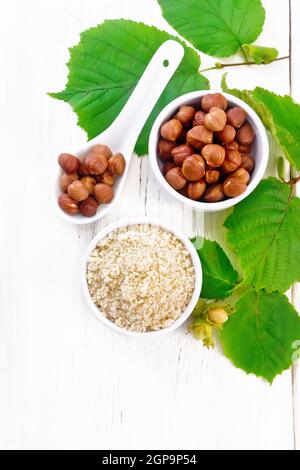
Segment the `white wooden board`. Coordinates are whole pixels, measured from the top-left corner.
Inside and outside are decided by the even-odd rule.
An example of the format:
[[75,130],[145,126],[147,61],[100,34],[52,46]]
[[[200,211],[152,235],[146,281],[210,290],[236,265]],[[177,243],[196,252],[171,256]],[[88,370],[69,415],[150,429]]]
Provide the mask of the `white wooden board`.
[[[224,233],[219,227],[226,214],[200,216],[170,200],[158,187],[149,170],[148,158],[133,158],[123,197],[111,215],[96,225],[77,228],[61,221],[54,212],[51,199],[53,173],[56,169],[56,156],[63,150],[79,147],[86,135],[76,126],[76,118],[67,105],[47,97],[46,92],[63,89],[67,73],[68,47],[78,42],[79,32],[108,18],[132,18],[172,31],[161,16],[159,7],[155,0],[6,0],[0,0],[0,55],[2,64],[0,78],[1,180],[0,313],[0,448],[13,448],[180,449],[293,449],[300,439],[299,380],[296,368],[277,378],[272,386],[233,367],[218,349],[208,352],[183,329],[164,338],[144,341],[122,337],[105,328],[88,309],[81,294],[78,267],[86,245],[102,226],[123,217],[143,214],[159,217],[183,229],[189,235],[195,234],[196,228],[210,238],[223,239]],[[291,80],[294,96],[300,100],[299,86],[300,72],[299,2],[293,0],[291,16],[293,20],[291,74],[288,60],[261,67],[230,69],[229,85],[251,88],[258,84],[280,93],[289,93]],[[281,56],[290,54],[289,0],[263,0],[268,15],[260,43],[278,47]],[[207,73],[213,87],[219,87],[221,73],[215,71]],[[203,67],[213,64],[213,59],[202,55]]]

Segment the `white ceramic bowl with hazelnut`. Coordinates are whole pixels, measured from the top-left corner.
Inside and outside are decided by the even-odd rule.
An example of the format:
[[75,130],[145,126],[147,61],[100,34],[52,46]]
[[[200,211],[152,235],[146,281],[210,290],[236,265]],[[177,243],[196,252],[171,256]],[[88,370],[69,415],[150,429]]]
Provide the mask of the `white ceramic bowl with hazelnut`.
[[[111,224],[107,226],[96,235],[90,243],[83,258],[81,269],[81,282],[83,290],[83,294],[86,301],[90,308],[99,320],[114,331],[130,337],[145,338],[151,338],[161,336],[171,332],[180,327],[186,321],[193,311],[201,294],[202,282],[202,269],[200,259],[194,246],[186,235],[172,226],[150,218],[143,218],[128,218]],[[195,273],[195,283],[193,293],[189,302],[185,310],[181,313],[180,317],[169,326],[165,328],[153,331],[141,332],[128,330],[120,327],[106,317],[93,302],[89,290],[86,276],[87,268],[87,264],[91,253],[94,249],[99,241],[103,239],[112,232],[118,229],[140,224],[146,224],[160,227],[164,230],[171,233],[182,242],[185,247],[190,254]]]
[[[266,131],[262,122],[254,110],[244,102],[235,96],[223,92],[208,90],[210,91],[198,91],[185,94],[174,100],[165,107],[158,116],[152,128],[149,141],[149,157],[152,170],[156,178],[164,189],[173,197],[183,204],[200,211],[209,212],[224,210],[229,208],[235,205],[247,197],[257,186],[263,177],[267,166],[269,154],[269,145]],[[228,108],[233,107],[241,107],[247,114],[246,122],[250,123],[256,134],[251,153],[255,161],[255,166],[246,189],[243,193],[236,197],[229,198],[218,202],[204,202],[201,200],[193,200],[181,194],[172,187],[166,180],[162,172],[163,164],[158,154],[158,144],[160,137],[160,129],[163,124],[174,117],[181,105],[193,106],[198,109],[203,96],[211,93],[220,93],[228,100]],[[197,149],[195,153],[201,153]]]

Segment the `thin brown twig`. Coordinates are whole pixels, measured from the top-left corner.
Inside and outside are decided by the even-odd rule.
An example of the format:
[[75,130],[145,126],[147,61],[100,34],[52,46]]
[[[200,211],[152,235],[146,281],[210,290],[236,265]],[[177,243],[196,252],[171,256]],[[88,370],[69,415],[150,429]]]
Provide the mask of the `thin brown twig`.
[[[207,72],[208,71],[212,70],[216,70],[225,68],[230,67],[247,66],[256,65],[268,65],[266,64],[257,64],[253,61],[243,61],[245,62],[233,63],[226,64],[224,63],[218,63],[213,67],[207,68],[199,71],[199,73]],[[285,56],[283,57],[282,57],[275,59],[272,62],[280,61],[289,59],[289,56]]]

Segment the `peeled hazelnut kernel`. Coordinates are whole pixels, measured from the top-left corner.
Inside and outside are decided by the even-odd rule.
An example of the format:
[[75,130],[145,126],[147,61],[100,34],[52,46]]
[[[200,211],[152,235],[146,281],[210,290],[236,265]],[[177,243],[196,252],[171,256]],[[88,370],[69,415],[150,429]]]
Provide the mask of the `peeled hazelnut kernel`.
[[97,182],[96,181],[93,177],[89,176],[86,176],[82,178],[81,181],[85,186],[88,191],[90,195],[93,194],[94,190],[94,188]]
[[219,132],[223,130],[226,124],[226,114],[222,109],[215,107],[214,107],[210,109],[209,113],[206,114],[204,118],[204,124],[206,128],[214,132]]
[[239,168],[241,164],[241,156],[239,152],[237,151],[231,150],[226,151],[226,155],[225,159],[221,168],[222,173],[228,174],[233,172]]
[[233,141],[223,144],[223,147],[227,150],[234,150],[239,151],[239,145],[236,141]]
[[237,134],[236,139],[238,143],[244,145],[248,145],[252,144],[255,138],[255,132],[251,125],[249,123],[245,123],[238,131]]
[[247,117],[247,113],[240,107],[233,107],[227,111],[227,123],[237,129],[239,129],[245,122]]
[[[226,124],[223,130],[219,132],[216,133],[216,136],[219,141],[223,143],[221,144],[227,144],[233,142],[235,138],[236,134],[236,130],[230,125]],[[236,142],[236,146],[238,147],[238,145]]]
[[179,190],[183,189],[186,184],[186,180],[183,175],[181,168],[177,167],[171,169],[167,172],[165,176],[166,180],[170,185],[172,187],[177,190]]
[[250,173],[253,171],[255,164],[255,162],[253,158],[249,155],[243,155],[242,153],[241,158],[241,165],[239,165]]
[[126,165],[125,159],[122,153],[118,152],[111,157],[108,162],[108,171],[114,175],[120,176],[124,173]]
[[206,144],[214,142],[213,141],[213,132],[209,130],[203,125],[198,125],[200,126],[195,126],[187,132],[187,142],[192,146],[195,148],[200,149]]
[[73,174],[77,172],[80,163],[78,158],[70,154],[64,153],[59,156],[58,161],[59,166],[63,169],[65,173],[69,174]]
[[99,178],[99,182],[106,184],[110,186],[113,186],[115,182],[115,176],[108,171],[105,171]]
[[176,142],[172,142],[162,139],[160,139],[158,143],[158,152],[159,156],[162,161],[166,161],[170,159],[171,157],[171,152],[176,145]]
[[226,153],[224,148],[219,145],[215,144],[210,144],[203,147],[203,148],[201,152],[202,157],[204,158],[207,164],[208,165],[213,168],[218,167],[220,167],[223,163],[225,159],[225,155]]
[[224,110],[225,111],[227,109],[228,103],[226,99],[222,94],[218,93],[213,93],[215,94],[207,94],[202,97],[201,104],[202,110],[206,112],[209,112],[211,108],[216,107]]
[[77,172],[80,177],[89,176],[90,174],[90,173],[87,167],[85,162],[84,161],[80,161],[79,165],[78,170]]
[[99,203],[105,204],[110,203],[114,196],[114,193],[112,187],[103,183],[100,183],[95,186],[94,191],[94,196]]
[[217,308],[209,310],[208,315],[209,320],[219,325],[225,323],[228,319],[228,315],[226,311],[224,309],[220,308]]
[[97,209],[99,205],[98,202],[92,197],[90,196],[80,204],[79,209],[81,214],[87,217],[91,217],[95,215],[97,211]]
[[86,157],[85,161],[87,168],[91,174],[97,175],[101,174],[107,169],[108,163],[107,157],[101,154],[97,154],[91,153]]
[[90,153],[96,154],[99,155],[103,155],[108,159],[113,155],[112,151],[110,149],[107,145],[100,144],[96,144],[98,145],[95,145],[91,148]]
[[197,111],[194,116],[193,122],[193,126],[204,125],[204,118],[206,114],[205,112],[201,111]]
[[195,108],[191,106],[186,106],[184,105],[180,107],[175,117],[177,119],[181,122],[183,126],[188,126],[192,121],[195,114]]
[[237,178],[242,182],[247,185],[250,179],[250,175],[248,171],[243,168],[239,167],[236,171],[231,174],[230,175],[231,178]]
[[228,177],[223,184],[223,190],[225,195],[232,198],[238,196],[242,194],[246,191],[247,187],[248,186],[237,178],[236,178]]
[[187,194],[189,198],[193,200],[197,200],[200,199],[204,192],[206,188],[206,184],[203,178],[201,180],[193,182],[189,182],[187,186]]
[[161,126],[160,133],[163,138],[169,141],[176,141],[180,135],[183,129],[181,122],[177,119],[174,118],[166,122]]
[[220,172],[217,170],[207,170],[205,174],[205,179],[207,184],[216,184],[218,181],[220,177]]
[[78,208],[78,203],[72,199],[66,194],[61,194],[58,199],[58,204],[61,209],[65,212],[70,215],[74,215],[74,214],[78,213],[79,209]]
[[60,180],[60,188],[62,192],[67,192],[68,187],[73,181],[78,180],[78,175],[76,174],[71,174],[69,175],[64,173],[61,177]]
[[251,153],[252,146],[251,144],[249,145],[245,145],[241,144],[238,149],[241,154],[245,154],[250,155]]
[[172,161],[167,161],[163,166],[162,171],[163,175],[166,175],[167,172],[176,166],[174,162]]
[[207,188],[204,194],[204,201],[210,203],[222,201],[225,197],[223,190],[223,185],[221,184],[215,184],[217,185],[213,185]]
[[184,177],[189,181],[196,181],[201,179],[205,174],[205,164],[204,159],[199,155],[195,154],[186,158],[183,163],[182,168],[182,172]]
[[78,202],[82,201],[88,197],[89,196],[89,192],[88,190],[82,181],[76,180],[68,187],[68,195],[74,200]]
[[182,166],[183,163],[185,159],[189,156],[194,154],[194,150],[193,149],[190,145],[186,144],[182,144],[182,145],[176,147],[172,150],[171,154],[173,158],[174,162],[176,166]]

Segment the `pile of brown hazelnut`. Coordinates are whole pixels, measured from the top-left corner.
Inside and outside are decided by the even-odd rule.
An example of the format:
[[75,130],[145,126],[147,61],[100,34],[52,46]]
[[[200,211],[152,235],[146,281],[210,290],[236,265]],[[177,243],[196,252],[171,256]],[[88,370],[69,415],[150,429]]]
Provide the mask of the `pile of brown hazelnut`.
[[59,207],[69,215],[74,215],[80,213],[84,216],[91,217],[95,215],[100,204],[106,204],[112,201],[114,194],[113,187],[117,177],[122,175],[125,170],[125,157],[120,153],[113,154],[108,146],[99,144],[92,147],[89,154],[82,160],[70,154],[61,154],[58,159],[58,163],[64,172],[60,178],[60,188],[62,193],[58,198]]
[[247,113],[240,106],[229,107],[226,99],[221,93],[205,94],[199,103],[199,107],[185,105],[181,106],[173,118],[164,123],[160,129],[161,137],[158,144],[158,152],[160,159],[164,162],[162,170],[166,180],[172,187],[183,195],[191,199],[212,203],[239,196],[245,191],[255,164],[254,160],[251,154],[252,145],[255,139],[255,131],[247,121]]

